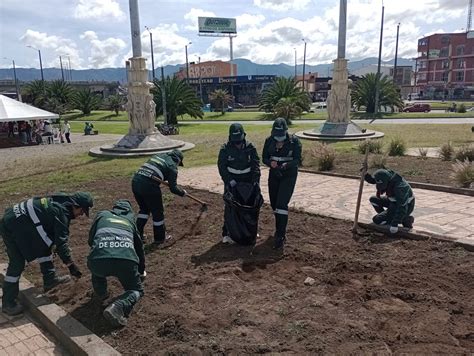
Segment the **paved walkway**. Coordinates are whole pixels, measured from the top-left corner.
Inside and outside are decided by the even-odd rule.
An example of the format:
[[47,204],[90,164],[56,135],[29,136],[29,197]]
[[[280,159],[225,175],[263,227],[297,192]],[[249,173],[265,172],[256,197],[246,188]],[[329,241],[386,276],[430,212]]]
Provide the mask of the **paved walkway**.
[[[474,245],[474,197],[465,196],[421,189],[413,189],[416,197],[415,222],[415,229],[465,240]],[[321,215],[353,220],[354,216],[359,184],[358,180],[326,176],[300,172],[290,207]],[[215,166],[200,167],[180,170],[179,179],[180,184],[219,193],[223,193],[223,185]],[[366,183],[364,188],[359,221],[369,223],[374,213],[373,209],[368,202],[370,195],[374,194],[374,186]],[[269,202],[267,185],[268,169],[262,169],[262,191],[266,202]]]
[[[10,317],[0,312],[0,355],[9,355],[13,356],[28,355],[46,356],[49,355],[67,355],[63,348],[57,345],[52,337],[36,325],[28,314],[23,314],[14,317]],[[0,288],[0,296],[2,294]]]

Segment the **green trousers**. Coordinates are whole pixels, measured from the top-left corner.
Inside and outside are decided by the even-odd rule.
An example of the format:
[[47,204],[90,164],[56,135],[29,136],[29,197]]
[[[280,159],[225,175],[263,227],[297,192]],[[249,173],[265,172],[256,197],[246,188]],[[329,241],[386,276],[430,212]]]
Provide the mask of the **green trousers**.
[[94,292],[99,296],[103,296],[107,295],[107,277],[116,277],[124,288],[125,292],[117,298],[114,302],[122,308],[126,317],[128,317],[133,309],[134,306],[144,294],[143,288],[138,270],[138,264],[134,261],[122,259],[109,259],[105,258],[103,259],[88,260],[88,266],[92,275],[91,279]]

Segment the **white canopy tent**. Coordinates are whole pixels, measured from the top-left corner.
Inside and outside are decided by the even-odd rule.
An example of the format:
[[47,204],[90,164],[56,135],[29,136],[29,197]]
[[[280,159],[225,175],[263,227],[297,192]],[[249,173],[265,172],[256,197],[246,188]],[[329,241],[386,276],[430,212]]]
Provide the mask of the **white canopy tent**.
[[10,98],[4,95],[0,95],[0,122],[31,120],[50,119],[56,119],[60,117],[57,114],[46,111]]

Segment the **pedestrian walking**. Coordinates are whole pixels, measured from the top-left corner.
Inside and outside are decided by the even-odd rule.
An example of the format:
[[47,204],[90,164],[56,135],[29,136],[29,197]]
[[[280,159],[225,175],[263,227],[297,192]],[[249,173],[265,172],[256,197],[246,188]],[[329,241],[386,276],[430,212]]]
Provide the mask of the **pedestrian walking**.
[[[260,179],[260,160],[256,149],[252,143],[246,140],[246,134],[243,127],[240,123],[232,123],[229,128],[229,132],[228,141],[221,148],[219,153],[217,165],[219,173],[224,184],[224,195],[240,183],[251,183],[259,187]],[[229,235],[229,230],[227,225],[230,223],[230,213],[226,206],[224,213],[224,221],[222,229],[222,242],[228,244],[233,244],[234,240]]]
[[68,120],[66,120],[64,121],[63,130],[67,143],[71,143],[70,136],[70,134],[71,128],[69,123]]
[[118,200],[111,210],[100,211],[96,216],[90,230],[88,243],[91,249],[88,258],[88,267],[92,274],[91,279],[94,292],[94,298],[100,301],[106,300],[109,296],[107,285],[107,277],[116,277],[125,291],[105,309],[103,315],[113,326],[125,326],[134,306],[144,294],[142,282],[146,275],[145,268],[145,258],[142,240],[135,223],[134,213],[129,200]]
[[286,240],[286,231],[288,220],[288,205],[293,193],[297,179],[298,173],[298,168],[301,163],[301,155],[302,147],[299,139],[294,135],[289,135],[287,124],[285,118],[277,118],[273,124],[271,134],[265,141],[262,156],[263,163],[270,168],[268,183],[270,202],[275,218],[274,248],[277,249],[283,248]]
[[25,266],[25,261],[30,262],[36,259],[39,263],[43,278],[44,291],[47,291],[62,283],[70,281],[70,276],[58,276],[54,267],[52,252],[53,247],[63,262],[69,269],[70,274],[80,279],[82,274],[72,259],[68,243],[69,235],[69,221],[82,215],[89,215],[89,210],[93,205],[92,197],[87,193],[79,192],[69,197],[69,202],[59,203],[48,197],[35,197],[14,205],[6,210],[4,215],[0,222],[0,233],[5,244],[9,261],[3,285],[2,311],[8,315],[15,315],[23,312],[23,307],[16,301],[19,291],[19,280]]
[[173,194],[180,196],[186,196],[186,191],[177,185],[178,166],[183,166],[183,153],[176,149],[168,153],[162,153],[154,155],[145,163],[144,163],[134,175],[132,181],[132,190],[137,203],[139,207],[136,224],[140,235],[144,240],[143,230],[151,213],[153,221],[154,244],[158,245],[162,243],[166,240],[163,203],[162,198],[162,194],[160,186],[161,182],[168,182],[170,190]]

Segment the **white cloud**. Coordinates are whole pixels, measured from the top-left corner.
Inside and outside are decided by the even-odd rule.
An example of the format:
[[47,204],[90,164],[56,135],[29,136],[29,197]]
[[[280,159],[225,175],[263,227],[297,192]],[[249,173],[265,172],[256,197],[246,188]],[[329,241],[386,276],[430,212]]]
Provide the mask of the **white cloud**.
[[91,55],[88,58],[88,68],[103,68],[121,66],[116,62],[122,50],[126,47],[126,43],[122,39],[114,38],[108,38],[104,40],[100,40],[94,31],[86,31],[79,37],[83,40],[88,41]]
[[74,10],[74,17],[78,19],[89,19],[103,21],[117,20],[120,21],[125,19],[126,17],[124,13],[121,9],[119,4],[114,0],[80,0]]
[[284,12],[282,11],[297,10],[301,10],[305,9],[310,2],[310,0],[254,0],[254,5],[261,8],[266,9]]
[[192,8],[189,12],[184,15],[184,19],[187,21],[187,25],[185,25],[185,29],[198,32],[198,17],[216,17],[215,13],[213,12],[200,9]]
[[243,14],[236,17],[236,22],[238,31],[247,28],[257,27],[263,23],[266,17],[260,14],[256,15],[247,14]]

